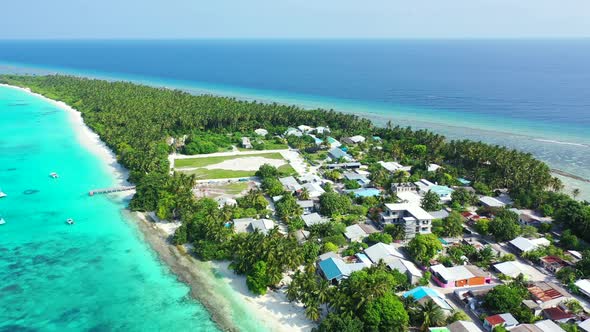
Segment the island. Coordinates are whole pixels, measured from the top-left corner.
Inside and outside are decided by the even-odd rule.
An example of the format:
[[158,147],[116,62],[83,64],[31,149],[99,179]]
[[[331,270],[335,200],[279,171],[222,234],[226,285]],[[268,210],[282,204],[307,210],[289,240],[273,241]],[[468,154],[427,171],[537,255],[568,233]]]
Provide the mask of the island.
[[62,75],[36,76],[1,75],[0,83],[25,88],[54,100],[61,101],[80,111],[85,122],[117,156],[117,161],[129,171],[128,181],[136,188],[128,207],[165,232],[170,245],[204,261],[226,262],[226,268],[244,277],[249,292],[259,296],[273,291],[302,309],[309,322],[318,331],[404,331],[409,329],[463,331],[514,329],[548,331],[577,329],[573,322],[583,320],[590,288],[590,252],[586,241],[590,240],[590,205],[561,192],[562,185],[546,164],[523,152],[466,140],[451,141],[433,132],[400,127],[391,122],[379,128],[366,119],[329,110],[307,110],[294,106],[251,102],[211,95],[194,95],[176,90]]

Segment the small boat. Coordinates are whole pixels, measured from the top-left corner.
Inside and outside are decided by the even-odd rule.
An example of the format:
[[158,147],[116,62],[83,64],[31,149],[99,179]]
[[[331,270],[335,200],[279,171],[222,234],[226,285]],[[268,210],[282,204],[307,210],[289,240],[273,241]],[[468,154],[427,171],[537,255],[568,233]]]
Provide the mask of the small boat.
[[5,222],[4,218],[0,217],[0,225],[2,225],[6,224],[6,220]]
[[6,192],[5,194],[0,188],[0,198],[3,198],[7,196]]
[[59,178],[59,176],[56,172],[52,172],[48,175],[52,178],[55,179]]
[[72,218],[68,218],[66,221],[67,224],[69,225],[73,225],[75,223],[73,219]]

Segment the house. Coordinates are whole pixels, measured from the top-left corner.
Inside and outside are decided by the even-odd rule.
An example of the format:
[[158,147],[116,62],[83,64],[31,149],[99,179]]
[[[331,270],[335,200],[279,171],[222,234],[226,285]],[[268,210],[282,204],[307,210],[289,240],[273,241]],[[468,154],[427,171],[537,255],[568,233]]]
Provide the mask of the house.
[[308,193],[310,198],[317,198],[321,196],[326,191],[317,183],[306,183],[302,185],[302,189],[306,189]]
[[391,173],[397,173],[395,172],[402,170],[400,171],[410,172],[411,170],[411,166],[404,166],[396,162],[389,162],[379,161],[378,163],[385,169]]
[[337,163],[327,164],[326,167],[331,170],[336,169],[358,169],[361,167],[361,163],[359,162],[349,162],[345,163]]
[[339,257],[329,257],[329,258],[322,260],[318,263],[318,270],[323,277],[327,280],[333,284],[337,284],[343,279],[348,277],[352,272],[361,270],[367,266],[363,263],[347,263]]
[[450,332],[482,332],[482,330],[474,323],[470,321],[457,321],[447,326]]
[[415,284],[419,282],[422,277],[422,271],[417,268],[415,264],[407,260],[400,258],[395,257],[395,258],[390,259],[390,263],[386,263],[391,270],[397,270],[401,273],[405,274],[407,276],[408,280],[411,284]]
[[318,175],[310,173],[307,173],[307,174],[300,176],[298,179],[300,183],[319,183],[321,182],[321,178]]
[[405,298],[412,296],[418,303],[422,304],[430,300],[437,304],[440,308],[444,310],[445,314],[450,313],[453,309],[452,307],[443,295],[436,290],[432,288],[420,286],[413,289],[401,295]]
[[300,132],[305,133],[311,132],[314,128],[311,127],[306,125],[299,125],[297,128]]
[[435,219],[443,219],[449,216],[450,215],[449,211],[446,210],[448,209],[440,209],[442,210],[434,211],[429,211],[428,213]]
[[429,172],[435,172],[440,168],[441,168],[443,167],[437,164],[432,163],[428,165],[427,170]]
[[500,326],[504,327],[507,329],[517,326],[520,323],[509,313],[503,313],[505,314],[500,314],[489,316],[484,319],[483,326],[486,331],[492,331],[495,327]]
[[326,139],[327,142],[331,149],[332,148],[337,148],[343,145],[340,142],[334,138],[330,136],[329,135]]
[[562,268],[570,265],[570,263],[556,256],[547,256],[540,258],[540,265],[547,270],[553,273],[556,273]]
[[379,189],[375,188],[358,188],[360,189],[348,190],[346,191],[352,193],[356,197],[377,197],[381,195],[381,191]]
[[343,159],[349,161],[351,161],[353,158],[348,154],[339,148],[333,148],[328,151],[328,155],[331,159],[336,160]]
[[375,264],[382,260],[386,263],[388,263],[390,259],[395,258],[405,258],[393,245],[381,243],[377,243],[369,247],[364,250],[365,255]]
[[358,183],[361,187],[366,187],[370,184],[371,180],[367,178],[367,176],[360,174],[356,172],[344,172],[343,176],[346,180],[350,181],[354,181]]
[[322,276],[333,284],[337,284],[343,279],[348,277],[352,273],[363,269],[371,265],[367,258],[363,254],[358,254],[344,259],[332,252],[328,252],[319,256],[318,270]]
[[571,299],[572,297],[568,292],[561,287],[554,283],[550,282],[535,282],[533,285],[527,288],[532,297],[532,299],[536,301],[542,309],[550,308],[558,306],[562,302]]
[[268,234],[269,231],[275,227],[274,221],[267,219],[242,218],[241,218],[232,220],[233,225],[235,233],[240,233],[253,232],[258,231],[264,234]]
[[508,261],[493,265],[494,269],[500,273],[509,277],[514,278],[521,274],[526,278],[524,279],[530,280],[532,273],[535,272],[530,270],[535,268],[516,261]]
[[485,207],[490,207],[501,208],[505,206],[506,204],[499,200],[493,197],[487,196],[483,196],[479,198],[479,200],[480,204]]
[[284,136],[294,136],[299,137],[303,136],[303,133],[299,130],[295,128],[289,128],[285,131]]
[[346,230],[344,234],[348,241],[353,242],[360,242],[369,235],[360,225],[356,224],[346,227]]
[[529,239],[522,237],[518,237],[509,242],[509,245],[516,253],[521,254],[525,252],[531,251],[536,249],[542,246],[549,246],[550,242],[544,238],[533,239]]
[[391,188],[392,192],[399,195],[400,193],[407,192],[417,193],[418,192],[418,188],[414,183],[408,182],[405,182],[401,183],[392,183]]
[[525,226],[533,226],[537,227],[544,223],[552,223],[553,219],[550,217],[545,217],[541,215],[537,212],[532,210],[511,208],[510,210],[518,215],[518,219],[519,223]]
[[222,196],[215,198],[215,199],[218,204],[219,208],[221,208],[227,205],[228,206],[235,206],[237,205],[237,201],[234,199],[230,197],[227,197]]
[[494,285],[486,285],[484,286],[475,287],[467,288],[459,288],[453,291],[454,296],[458,299],[460,303],[464,304],[466,309],[478,316],[482,313],[478,311],[483,305],[485,295],[495,287]]
[[459,178],[457,179],[459,183],[461,183],[462,186],[469,186],[471,183],[472,182],[464,178]]
[[566,323],[575,318],[576,317],[572,314],[562,309],[561,307],[557,306],[558,307],[547,308],[542,310],[543,316],[548,319],[559,323]]
[[534,326],[538,328],[541,332],[566,332],[561,327],[554,322],[550,320],[543,320],[535,323]]
[[422,197],[414,191],[404,191],[402,192],[396,193],[396,195],[400,203],[408,203],[419,206],[421,205]]
[[313,213],[305,215],[301,217],[307,227],[310,227],[317,224],[321,224],[329,222],[329,220],[328,219],[323,217],[317,213]]
[[453,189],[446,186],[438,185],[431,182],[425,179],[421,179],[420,181],[415,182],[415,184],[418,188],[419,193],[423,195],[430,191],[433,192],[439,196],[441,201],[448,202],[452,200],[451,196],[454,191]]
[[380,227],[383,227],[388,224],[394,224],[403,226],[405,231],[406,238],[409,239],[414,238],[416,234],[427,234],[431,233],[431,222],[434,218],[418,205],[403,203],[385,204],[385,209],[380,216]]
[[254,131],[257,135],[261,136],[265,136],[268,135],[268,131],[266,129],[260,128]]
[[575,284],[578,288],[585,296],[590,297],[590,280],[586,279],[581,279],[577,281],[576,280]]
[[346,137],[341,139],[343,143],[353,145],[365,142],[365,137],[358,135],[354,135],[356,136]]
[[241,138],[242,142],[242,147],[248,149],[252,149],[253,147],[251,143],[249,138],[247,137],[243,137]]
[[443,288],[454,287],[475,286],[479,286],[491,283],[491,276],[476,266],[470,265],[463,265],[451,267],[446,267],[441,264],[431,266],[432,278],[436,284]]
[[309,237],[310,236],[310,232],[302,229],[298,230],[297,230],[293,233],[298,242],[301,243],[305,242]]
[[314,129],[317,134],[320,134],[329,133],[330,131],[329,127],[319,126]]
[[299,191],[303,188],[302,187],[293,176],[288,176],[290,177],[279,178],[279,180],[283,186],[286,191],[291,192],[295,192]]
[[309,214],[315,211],[315,205],[314,201],[310,200],[299,200],[298,199],[297,204],[302,207],[303,211],[303,214]]

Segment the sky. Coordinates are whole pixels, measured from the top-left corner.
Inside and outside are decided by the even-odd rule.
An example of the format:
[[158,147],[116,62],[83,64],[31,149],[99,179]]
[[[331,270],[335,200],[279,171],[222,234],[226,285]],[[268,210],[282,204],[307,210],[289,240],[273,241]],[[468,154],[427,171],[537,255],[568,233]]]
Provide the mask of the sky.
[[0,19],[0,39],[116,39],[251,38],[480,38],[567,38],[590,37],[590,0],[584,0],[221,0],[6,0],[1,4]]

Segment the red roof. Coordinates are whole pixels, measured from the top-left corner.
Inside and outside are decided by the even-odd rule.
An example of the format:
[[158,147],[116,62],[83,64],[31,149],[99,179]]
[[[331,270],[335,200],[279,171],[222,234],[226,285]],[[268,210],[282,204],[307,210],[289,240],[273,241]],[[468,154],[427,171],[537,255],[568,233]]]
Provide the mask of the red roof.
[[554,307],[552,308],[544,309],[543,312],[546,316],[548,319],[555,320],[559,320],[568,319],[574,317],[572,314],[566,312],[559,307]]
[[499,315],[492,315],[494,316],[489,316],[484,319],[492,326],[496,326],[496,325],[504,323],[506,321]]

